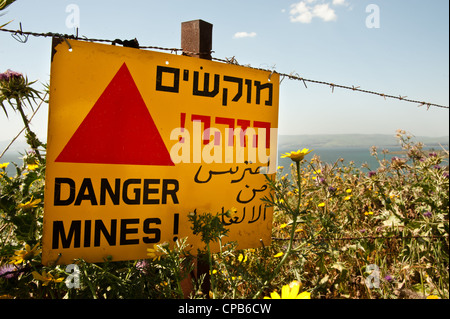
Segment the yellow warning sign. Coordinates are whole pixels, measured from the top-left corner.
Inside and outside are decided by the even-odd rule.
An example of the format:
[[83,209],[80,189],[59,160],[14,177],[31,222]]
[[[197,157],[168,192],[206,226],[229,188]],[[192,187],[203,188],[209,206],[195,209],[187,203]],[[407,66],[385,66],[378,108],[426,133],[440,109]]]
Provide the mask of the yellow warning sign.
[[269,194],[264,173],[273,174],[275,170],[277,142],[279,78],[277,74],[243,67],[176,55],[70,40],[71,52],[65,42],[56,46],[51,66],[51,75],[43,242],[43,263],[70,263],[79,257],[91,262],[100,262],[109,256],[115,261],[147,258],[147,248],[162,242],[174,243],[178,238],[187,238],[193,253],[202,245],[199,237],[193,235],[188,218],[189,213],[221,213],[235,207],[236,215],[221,218],[230,231],[226,241],[237,241],[239,248],[259,247],[262,242],[270,244],[273,208],[265,206],[261,199]]

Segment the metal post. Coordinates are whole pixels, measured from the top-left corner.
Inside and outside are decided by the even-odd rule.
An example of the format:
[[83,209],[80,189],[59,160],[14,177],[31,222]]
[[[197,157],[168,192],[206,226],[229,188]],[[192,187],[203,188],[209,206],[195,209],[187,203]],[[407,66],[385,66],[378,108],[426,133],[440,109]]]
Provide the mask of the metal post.
[[201,58],[211,60],[212,42],[212,33],[213,25],[209,23],[202,20],[194,20],[181,23],[181,47],[183,51],[183,55]]
[[[183,55],[204,59],[211,60],[212,58],[211,54],[212,48],[212,35],[213,25],[202,20],[194,20],[181,23],[181,47],[183,51]],[[193,273],[189,276],[195,276],[197,279],[204,274],[205,276],[201,289],[203,294],[209,299],[209,292],[211,287],[208,261],[206,255],[197,255],[197,262]],[[189,278],[188,278],[182,282],[183,290],[186,298],[193,289]]]

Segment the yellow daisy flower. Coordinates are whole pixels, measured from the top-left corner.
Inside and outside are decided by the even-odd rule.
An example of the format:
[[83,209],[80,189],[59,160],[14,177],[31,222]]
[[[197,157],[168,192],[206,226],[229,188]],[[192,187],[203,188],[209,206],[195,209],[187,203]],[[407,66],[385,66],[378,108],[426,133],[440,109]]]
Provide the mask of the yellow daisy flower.
[[37,271],[33,271],[32,274],[35,280],[38,280],[43,282],[42,286],[47,286],[48,284],[52,282],[57,283],[61,282],[65,279],[63,278],[57,278],[53,277],[53,275],[44,271],[40,275]]
[[309,292],[303,292],[299,294],[300,286],[301,286],[299,282],[295,281],[290,284],[282,287],[281,296],[276,291],[271,293],[269,297],[264,297],[264,299],[311,299],[310,294]]
[[27,164],[27,168],[29,171],[33,171],[39,167],[39,165],[35,164],[29,164],[28,166]]
[[33,200],[33,196],[28,202],[24,203],[20,203],[17,207],[17,209],[24,209],[24,210],[36,207],[42,200],[40,199]]
[[281,157],[282,158],[289,158],[293,161],[295,162],[299,162],[304,159],[304,157],[313,151],[305,148],[301,150],[299,150],[296,152],[292,152],[283,154]]
[[244,262],[244,264],[247,260],[247,256],[245,254],[245,256],[241,254],[239,254],[238,259],[239,262]]
[[152,250],[152,248],[147,248],[147,256],[154,260],[153,261],[157,260],[161,260],[160,259],[163,254],[163,252],[161,252],[159,248],[155,243]]
[[25,245],[25,250],[18,250],[14,252],[15,256],[11,257],[10,259],[10,263],[15,264],[20,264],[25,261],[32,259],[32,258],[37,255],[42,251],[39,249],[37,249],[39,244],[36,244],[32,250],[28,244]]
[[1,163],[0,165],[0,169],[6,169],[9,164],[9,162],[5,162],[7,163]]

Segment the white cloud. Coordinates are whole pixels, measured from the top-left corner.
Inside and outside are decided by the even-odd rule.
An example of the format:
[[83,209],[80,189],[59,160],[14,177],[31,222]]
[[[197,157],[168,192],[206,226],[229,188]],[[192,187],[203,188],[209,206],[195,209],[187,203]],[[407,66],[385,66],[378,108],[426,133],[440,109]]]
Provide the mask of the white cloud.
[[349,3],[345,0],[303,0],[299,2],[292,4],[289,13],[291,22],[310,23],[312,22],[313,18],[317,18],[321,19],[326,22],[333,21],[337,21],[337,15],[335,11],[331,6],[349,6]]
[[332,4],[335,6],[347,6],[350,4],[345,1],[347,0],[333,0]]
[[255,32],[238,32],[234,34],[233,38],[251,38],[256,36],[258,34]]
[[301,2],[291,5],[290,16],[291,23],[292,22],[311,23],[313,16],[310,8],[305,1],[299,1]]
[[329,4],[319,4],[321,5],[317,5],[313,8],[313,12],[314,16],[316,16],[324,20],[325,21],[335,21],[337,18],[337,16],[332,8],[330,8]]

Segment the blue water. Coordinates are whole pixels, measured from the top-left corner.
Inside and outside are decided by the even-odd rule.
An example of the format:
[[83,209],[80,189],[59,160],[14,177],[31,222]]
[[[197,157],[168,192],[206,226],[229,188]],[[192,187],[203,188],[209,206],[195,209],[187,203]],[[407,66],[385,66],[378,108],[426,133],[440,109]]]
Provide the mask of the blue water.
[[[338,165],[349,165],[350,161],[354,161],[354,166],[358,168],[365,164],[369,165],[370,170],[376,170],[379,166],[377,159],[371,155],[370,148],[316,148],[304,159],[310,160],[315,155],[320,156],[320,160],[325,163],[333,164],[341,158],[343,158],[344,162]],[[279,154],[278,165],[287,168],[293,162],[288,158],[284,159],[279,157],[283,154],[292,150],[284,149],[286,150],[280,149]],[[393,156],[402,157],[401,155],[389,154],[382,154],[382,149],[378,149],[378,155],[380,160],[384,158],[384,157],[390,161]],[[398,151],[402,149],[397,148],[388,150],[392,151]]]
[[8,152],[1,158],[0,159],[0,163],[10,163],[6,169],[8,176],[13,176],[16,174],[16,170],[14,165],[12,164],[15,163],[19,166],[22,166],[23,162],[22,158],[21,160],[22,155],[19,154],[14,152]]

